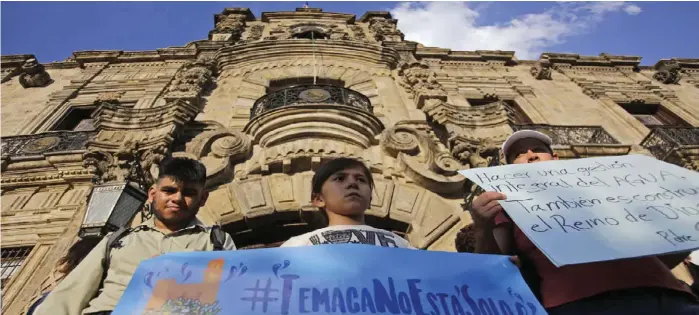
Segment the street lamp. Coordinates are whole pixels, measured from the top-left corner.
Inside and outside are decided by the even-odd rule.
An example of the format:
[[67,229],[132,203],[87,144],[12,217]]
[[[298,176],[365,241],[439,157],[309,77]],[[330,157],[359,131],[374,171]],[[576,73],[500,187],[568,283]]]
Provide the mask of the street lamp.
[[138,156],[134,153],[134,161],[131,166],[128,177],[135,173],[140,177],[138,181],[133,181],[128,178],[125,182],[110,183],[94,186],[83,222],[78,235],[82,238],[89,237],[102,237],[108,233],[117,230],[122,227],[127,227],[138,211],[142,209],[147,197],[145,190],[142,183],[145,183],[142,169],[139,162]]

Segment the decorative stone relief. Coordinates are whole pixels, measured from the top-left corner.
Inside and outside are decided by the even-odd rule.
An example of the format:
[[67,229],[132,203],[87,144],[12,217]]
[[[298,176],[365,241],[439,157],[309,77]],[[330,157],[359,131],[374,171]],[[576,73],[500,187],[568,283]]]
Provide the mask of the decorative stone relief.
[[366,41],[367,39],[366,33],[364,31],[361,26],[357,25],[350,25],[349,27],[351,31],[352,29],[353,34],[352,39],[360,41]]
[[663,63],[656,67],[656,72],[653,76],[654,79],[661,82],[665,84],[678,84],[682,76],[682,70],[679,64],[675,61],[669,61],[664,63]]
[[[146,187],[153,183],[155,178],[157,178],[157,165],[167,156],[168,148],[164,145],[159,145],[146,149],[142,149],[137,141],[125,140],[116,152],[112,153],[104,150],[94,149],[90,150],[83,155],[83,167],[95,175],[93,182],[97,184],[112,182],[123,182],[127,180],[133,180],[142,179],[146,181],[142,184]],[[136,158],[140,159],[139,161],[141,168],[133,167]]]
[[415,122],[406,121],[397,123],[394,127],[385,131],[381,140],[382,148],[391,156],[397,158],[400,168],[417,183],[424,187],[438,193],[454,193],[460,190],[465,179],[456,172],[462,167],[460,162],[453,158],[446,148],[440,145],[438,140],[427,124],[423,122]]
[[400,66],[399,74],[403,79],[398,83],[407,91],[409,97],[415,99],[417,104],[418,108],[422,108],[426,101],[430,99],[446,101],[446,93],[442,87],[437,81],[435,72],[429,68],[427,64],[419,62],[414,62],[410,63],[405,63]]
[[43,87],[47,85],[52,82],[49,74],[45,70],[43,65],[39,64],[35,58],[29,58],[22,66],[22,71],[24,72],[19,75],[19,82],[23,88],[39,87]]
[[244,31],[246,25],[244,20],[246,19],[245,15],[239,14],[231,14],[223,17],[215,24],[215,28],[214,33],[211,39],[214,40],[238,41],[241,37]]
[[375,40],[380,41],[391,41],[398,42],[403,40],[404,35],[401,31],[397,29],[397,20],[393,19],[388,19],[384,17],[372,17],[369,21],[369,29],[373,32]]
[[102,102],[106,102],[111,104],[118,103],[120,98],[125,94],[125,91],[112,91],[108,92],[103,92],[98,94],[96,100],[95,99],[95,104],[101,104]]
[[240,42],[245,43],[260,40],[262,36],[265,26],[260,24],[255,24],[257,25],[252,25],[248,30],[249,35],[248,33],[247,39],[246,39]]
[[471,168],[487,167],[493,164],[493,162],[499,164],[499,146],[490,138],[461,138],[459,139],[455,139],[451,152],[462,164],[467,165]]
[[176,74],[168,89],[165,99],[169,101],[176,99],[182,99],[194,102],[197,101],[202,91],[210,85],[214,80],[214,76],[216,72],[216,64],[214,59],[204,57],[200,58],[195,61],[190,61],[184,64]]
[[200,160],[206,166],[207,172],[207,185],[211,186],[232,179],[232,169],[235,163],[239,162],[248,158],[252,148],[249,136],[238,131],[225,128],[219,128],[219,129],[203,132],[195,137],[186,144],[186,152]]
[[534,67],[530,68],[530,73],[538,80],[552,80],[552,70],[551,63],[548,58],[541,58]]
[[273,27],[271,28],[269,34],[271,34],[263,39],[268,40],[280,40],[291,39],[292,35],[290,27],[290,24],[286,23],[280,23]]

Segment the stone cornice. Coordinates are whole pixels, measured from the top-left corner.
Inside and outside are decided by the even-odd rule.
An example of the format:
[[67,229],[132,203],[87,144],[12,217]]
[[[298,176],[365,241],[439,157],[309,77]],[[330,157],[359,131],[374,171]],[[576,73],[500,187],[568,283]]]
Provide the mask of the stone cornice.
[[0,56],[0,66],[3,68],[9,68],[20,67],[27,60],[33,58],[35,58],[35,56],[31,54],[20,54],[16,55],[4,55]]
[[171,123],[183,124],[198,113],[198,108],[188,102],[180,100],[169,103],[163,106],[150,108],[139,109],[111,104],[106,104],[100,107],[93,115],[95,119],[95,126],[101,130],[139,130],[163,127]]
[[421,58],[434,58],[451,61],[455,60],[472,61],[497,61],[514,62],[515,51],[497,51],[487,50],[465,51],[452,51],[451,49],[447,49],[435,47],[418,47],[415,52],[416,57]]
[[82,67],[89,63],[112,63],[145,62],[188,59],[193,59],[197,56],[198,50],[196,46],[194,47],[173,47],[148,51],[77,51],[73,53],[73,59]]
[[392,48],[384,47],[371,43],[334,40],[325,40],[314,45],[310,40],[295,39],[291,40],[261,41],[225,47],[218,51],[215,56],[221,71],[235,67],[239,67],[252,63],[262,63],[266,60],[272,61],[282,59],[287,60],[301,57],[308,58],[313,50],[327,58],[335,58],[377,65],[383,64],[391,68],[395,67],[399,58],[398,53]]
[[553,64],[567,64],[571,66],[592,66],[613,67],[617,66],[636,67],[640,64],[641,57],[637,56],[632,56],[614,55],[603,53],[598,56],[582,56],[578,54],[551,53],[547,52],[541,55],[540,59],[548,59]]
[[672,58],[670,59],[662,59],[657,62],[652,68],[655,69],[661,68],[667,64],[672,63],[676,63],[682,68],[699,68],[699,59],[685,58]]
[[214,19],[214,24],[215,24],[221,21],[224,17],[228,15],[235,14],[244,15],[245,17],[245,21],[255,21],[256,19],[254,15],[250,10],[249,8],[226,8],[219,14],[215,14]]
[[315,10],[302,10],[282,12],[262,12],[261,21],[269,23],[287,20],[301,20],[305,19],[312,20],[331,21],[350,24],[354,24],[356,16],[352,14],[338,13],[323,12],[319,9]]
[[371,18],[376,17],[384,18],[390,20],[394,19],[393,18],[389,11],[367,11],[366,13],[362,15],[358,21],[361,22],[368,22]]

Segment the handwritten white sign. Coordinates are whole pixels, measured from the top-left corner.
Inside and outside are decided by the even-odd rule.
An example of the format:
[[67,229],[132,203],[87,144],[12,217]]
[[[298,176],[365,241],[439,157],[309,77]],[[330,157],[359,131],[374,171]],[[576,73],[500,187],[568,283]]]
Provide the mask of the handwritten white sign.
[[499,202],[511,218],[537,247],[557,266],[645,256],[699,249],[699,173],[642,155],[629,155],[511,165],[465,170],[459,172],[485,190],[501,192],[507,196],[507,200]]

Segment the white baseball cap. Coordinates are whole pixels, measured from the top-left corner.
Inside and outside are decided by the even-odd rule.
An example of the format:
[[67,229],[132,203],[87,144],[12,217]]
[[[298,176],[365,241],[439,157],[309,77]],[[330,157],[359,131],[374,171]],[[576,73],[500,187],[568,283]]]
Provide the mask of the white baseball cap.
[[529,138],[533,138],[541,141],[547,145],[547,146],[551,146],[553,142],[550,137],[540,132],[532,130],[521,130],[514,133],[507,138],[503,144],[502,149],[503,155],[506,159],[508,151],[513,144],[522,139]]

